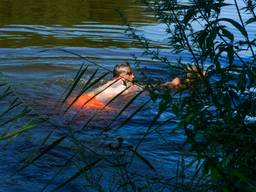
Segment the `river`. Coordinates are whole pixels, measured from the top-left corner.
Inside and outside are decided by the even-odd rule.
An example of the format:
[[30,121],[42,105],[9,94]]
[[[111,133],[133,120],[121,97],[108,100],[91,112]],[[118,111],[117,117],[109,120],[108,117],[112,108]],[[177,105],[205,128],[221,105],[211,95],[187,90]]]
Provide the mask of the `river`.
[[[68,119],[72,119],[72,125],[74,129],[84,124],[88,112],[80,114],[74,121],[72,112],[62,115],[57,113],[56,104],[63,98],[63,94],[82,64],[90,64],[83,79],[88,79],[97,68],[97,77],[112,69],[115,65],[122,62],[131,62],[137,81],[144,81],[144,74],[153,79],[165,81],[171,78],[170,67],[153,60],[148,56],[142,54],[144,49],[125,34],[127,27],[124,23],[125,17],[131,25],[135,27],[138,33],[151,40],[151,47],[160,48],[162,54],[168,57],[170,61],[175,62],[178,57],[175,53],[170,52],[166,43],[168,39],[165,35],[165,26],[155,21],[154,16],[143,6],[131,0],[122,1],[116,0],[57,0],[53,1],[47,0],[34,1],[30,0],[21,1],[17,0],[0,0],[0,66],[1,78],[6,79],[25,104],[33,108],[37,113],[48,117],[58,128],[46,123],[40,127],[10,141],[1,143],[3,150],[0,154],[0,174],[2,178],[0,182],[0,191],[40,191],[47,185],[46,191],[53,188],[77,171],[80,165],[67,165],[61,176],[57,176],[48,187],[48,182],[52,179],[60,166],[77,150],[69,139],[61,146],[45,155],[43,159],[26,168],[24,172],[13,175],[20,161],[29,155],[48,135],[51,131],[55,132],[51,138],[56,139],[68,132],[65,128]],[[131,145],[136,146],[147,130],[149,123],[157,113],[157,103],[149,103],[132,121],[121,128],[116,130],[117,125],[113,124],[110,131],[103,131],[106,125],[117,113],[98,114],[88,130],[74,131],[82,144],[100,153],[110,157],[114,154],[107,146],[118,137],[124,138],[124,147]],[[183,134],[169,134],[177,122],[175,119],[155,132],[150,132],[137,150],[155,167],[158,177],[170,178],[176,174],[176,167],[181,155],[180,149],[184,140]],[[136,157],[135,163],[131,166],[132,170],[139,170],[138,174],[155,175],[154,171],[149,171],[147,164],[141,159]],[[134,105],[120,116],[120,121],[128,118],[130,113],[144,102],[148,96],[144,95],[136,101]],[[83,191],[83,179],[79,179],[66,186],[62,191]],[[108,166],[104,164],[99,167],[98,173],[102,172],[103,176],[115,175]],[[173,116],[171,112],[167,112],[161,115],[158,124]],[[109,186],[110,179],[101,179],[103,187]],[[185,61],[190,61],[190,56],[185,53],[181,56]],[[94,159],[93,153],[87,151],[90,159]],[[227,10],[224,15],[232,15],[231,10]],[[83,162],[81,157],[75,161]],[[253,33],[252,26],[249,31]],[[110,79],[111,75],[105,78]]]
[[[52,137],[53,141],[66,132],[64,126],[67,120],[73,117],[71,112],[64,117],[56,113],[53,106],[59,101],[67,87],[71,83],[77,71],[83,63],[90,65],[83,79],[88,79],[94,70],[98,69],[98,76],[113,69],[116,64],[122,62],[131,62],[135,75],[138,80],[143,80],[142,72],[153,78],[164,80],[168,79],[167,66],[152,62],[150,58],[142,55],[143,49],[140,45],[136,44],[125,34],[126,26],[120,13],[142,34],[151,39],[154,47],[163,47],[163,52],[169,54],[163,43],[166,39],[162,36],[164,29],[162,25],[156,23],[153,17],[142,5],[136,4],[132,1],[102,0],[53,1],[47,0],[29,1],[0,1],[0,70],[3,78],[7,79],[19,97],[38,114],[48,116],[58,127]],[[73,154],[74,146],[68,147],[69,141],[48,154],[36,165],[31,165],[21,174],[12,175],[15,171],[21,160],[30,155],[30,154],[55,127],[46,123],[40,127],[30,131],[9,143],[2,143],[6,148],[2,154],[0,160],[1,164],[0,175],[5,178],[0,183],[0,191],[41,191],[57,171],[63,159],[69,158],[69,155]],[[115,142],[116,137],[124,137],[124,148],[129,145],[137,145],[147,128],[148,122],[157,112],[156,106],[147,107],[128,124],[117,130],[111,130],[107,132],[102,131],[108,119],[111,120],[118,113],[97,115],[89,130],[77,131],[80,142],[107,156],[112,153],[107,144]],[[151,133],[146,138],[139,149],[140,153],[148,159],[161,174],[173,176],[169,172],[170,168],[174,170],[179,156],[178,145],[183,139],[181,135],[168,139],[172,144],[166,152],[166,145],[156,133]],[[51,189],[73,173],[76,169],[68,167],[58,179],[45,190]],[[65,191],[81,191],[80,180],[66,186]],[[75,129],[85,122],[86,114],[80,114],[78,118],[72,121]],[[143,162],[135,158],[134,168],[143,167],[140,172],[144,173],[147,168]],[[141,63],[140,66],[143,70],[135,67],[134,54]],[[133,105],[141,105],[146,99],[142,97]],[[130,115],[129,110],[120,117],[120,121],[126,118]],[[114,171],[109,168],[105,171],[98,171],[108,175]],[[84,57],[97,64],[92,64],[77,55]],[[106,179],[102,183],[107,186]],[[168,114],[161,118],[166,119]],[[169,128],[163,132],[168,133]],[[171,128],[175,124],[169,124]],[[111,75],[105,78],[110,79]]]

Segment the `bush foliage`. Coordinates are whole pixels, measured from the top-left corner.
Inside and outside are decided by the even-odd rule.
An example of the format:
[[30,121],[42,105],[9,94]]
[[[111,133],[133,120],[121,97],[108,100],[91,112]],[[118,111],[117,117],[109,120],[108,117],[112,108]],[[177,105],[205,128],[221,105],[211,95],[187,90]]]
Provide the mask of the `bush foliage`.
[[[187,78],[180,93],[183,95],[179,101],[171,100],[171,107],[174,113],[179,117],[180,121],[176,128],[184,130],[186,137],[186,143],[190,145],[190,150],[196,154],[196,160],[205,162],[201,168],[201,174],[209,177],[208,183],[209,190],[234,191],[255,191],[256,157],[255,145],[256,131],[256,67],[255,46],[256,41],[255,34],[249,34],[248,27],[254,26],[256,21],[255,9],[256,5],[254,1],[247,0],[236,2],[238,1],[211,0],[203,1],[195,0],[187,1],[165,0],[160,1],[155,0],[151,1],[143,1],[154,14],[158,22],[166,24],[166,37],[168,37],[168,44],[171,51],[178,53],[183,53],[191,55],[191,62],[184,61],[181,55],[178,62]],[[133,30],[129,30],[128,34],[141,42],[149,53],[150,41],[136,34]],[[228,9],[232,9],[235,17],[224,17],[223,14]],[[156,57],[162,62],[169,64],[168,58],[163,59],[160,54]]]
[[[254,147],[256,143],[256,78],[255,53],[256,37],[248,32],[248,26],[252,26],[256,23],[255,2],[250,0],[237,1],[211,0],[194,0],[188,1],[166,0],[142,1],[155,15],[158,22],[166,24],[166,35],[170,50],[178,54],[184,53],[191,56],[191,62],[184,61],[182,55],[174,67],[167,57],[160,56],[159,51],[151,50],[149,40],[136,34],[136,30],[130,26],[126,33],[146,48],[144,53],[161,62],[170,65],[170,69],[181,70],[184,78],[183,86],[173,92],[167,91],[160,95],[153,85],[146,86],[149,90],[153,101],[159,98],[159,111],[151,120],[145,133],[135,147],[131,146],[120,147],[122,143],[115,143],[109,146],[117,149],[111,150],[111,155],[86,145],[86,141],[79,137],[79,133],[87,130],[87,126],[99,114],[95,113],[79,130],[73,129],[72,122],[67,125],[56,126],[38,147],[24,159],[17,173],[39,161],[64,143],[68,154],[56,160],[56,174],[47,182],[42,191],[51,188],[50,192],[62,189],[79,177],[83,175],[84,189],[95,191],[106,191],[106,179],[104,180],[104,167],[110,169],[113,177],[109,179],[109,191],[223,191],[256,191],[255,179],[256,171],[256,152]],[[179,161],[176,178],[167,179],[156,176],[147,176],[130,170],[134,157],[144,163],[146,167],[156,173],[157,169],[137,150],[147,135],[158,130],[157,122],[161,115],[171,109],[179,120],[175,130],[182,130],[186,137],[185,144],[194,155],[194,159],[188,166],[192,167],[194,172],[190,181],[185,180],[186,170],[186,163],[183,157]],[[0,135],[0,142],[8,141],[44,123],[49,123],[48,118],[35,113],[32,109],[26,106],[21,98],[17,96],[8,84],[1,80],[0,89],[0,101],[5,103],[5,108],[0,110],[0,127],[6,128]],[[78,72],[73,83],[65,93],[63,99],[63,104],[77,86],[82,88],[78,96],[97,84],[107,73],[96,78],[97,69],[84,84],[80,84],[81,79],[88,69],[88,65],[83,65]],[[116,129],[126,125],[151,100],[148,100],[122,122]],[[126,109],[141,93],[137,93],[109,124],[108,128],[112,127]],[[72,175],[68,175],[64,181],[56,182],[57,177],[73,166],[77,168]],[[223,17],[223,11],[228,8],[232,8],[237,15],[237,19],[233,18]],[[10,124],[14,125],[22,118],[26,119],[20,127],[10,129]],[[56,128],[63,128],[59,137],[51,138]],[[172,115],[166,122],[172,120]],[[64,113],[68,111],[71,106],[69,106]],[[175,94],[180,95],[178,100]],[[7,106],[6,98],[9,97]],[[104,166],[98,167],[99,163]],[[94,172],[95,166],[98,170]]]

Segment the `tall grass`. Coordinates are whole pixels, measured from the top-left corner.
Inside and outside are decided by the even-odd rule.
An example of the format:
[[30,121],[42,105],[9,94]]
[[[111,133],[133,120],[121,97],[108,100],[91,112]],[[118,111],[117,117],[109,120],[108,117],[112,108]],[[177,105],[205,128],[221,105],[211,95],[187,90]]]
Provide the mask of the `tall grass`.
[[[122,137],[115,138],[111,134],[125,126],[150,103],[153,102],[151,98],[146,99],[143,103],[130,113],[126,112],[129,108],[141,95],[143,91],[138,92],[129,99],[124,104],[107,123],[98,138],[92,138],[88,139],[81,137],[81,133],[86,134],[87,131],[93,128],[90,123],[97,120],[97,116],[109,105],[110,105],[121,96],[122,92],[110,100],[102,110],[95,111],[91,114],[90,118],[83,122],[81,126],[76,126],[76,120],[83,112],[82,108],[74,113],[72,107],[73,103],[66,105],[67,99],[72,95],[76,95],[76,99],[88,91],[101,83],[102,79],[106,78],[109,72],[99,74],[98,71],[102,69],[100,65],[91,62],[86,58],[81,57],[85,62],[77,72],[72,82],[63,93],[59,103],[55,107],[64,108],[60,112],[59,116],[68,116],[69,121],[64,124],[57,124],[52,117],[48,117],[40,114],[22,99],[15,91],[7,80],[1,82],[1,96],[0,100],[4,107],[1,110],[0,120],[3,132],[1,134],[1,142],[10,141],[18,146],[20,143],[14,138],[31,135],[38,130],[43,129],[47,130],[46,134],[42,135],[38,142],[35,142],[35,146],[28,152],[19,157],[20,162],[17,167],[12,176],[28,174],[33,174],[33,169],[44,172],[50,175],[45,183],[38,187],[38,191],[58,191],[65,190],[73,183],[80,183],[80,189],[95,191],[145,191],[149,190],[160,191],[172,188],[175,182],[174,178],[165,178],[160,175],[154,176],[158,171],[155,166],[140,150],[140,146],[149,135],[157,131],[160,127],[157,121],[160,116],[167,108],[162,106],[160,112],[148,119],[150,125],[143,136],[138,143],[133,145],[124,143]],[[101,147],[100,143],[95,143],[98,147],[86,143],[95,139],[101,142],[103,137],[109,131],[107,139],[111,139],[109,143],[105,143]],[[84,77],[92,65],[99,68],[84,81]],[[45,163],[50,164],[50,169],[43,169]],[[135,167],[139,165],[144,167],[138,170]],[[124,112],[126,113],[125,118],[121,118]],[[65,147],[65,155],[61,153]],[[147,174],[144,173],[143,169],[147,170]],[[75,53],[67,52],[76,55]]]
[[[156,86],[150,85],[145,86],[151,97],[146,100],[134,111],[121,122],[119,122],[121,116],[140,95],[140,92],[130,99],[106,126],[99,137],[104,137],[106,132],[119,129],[126,125],[150,103],[156,102],[156,114],[148,117],[148,126],[138,142],[132,145],[124,143],[121,137],[104,146],[97,147],[88,144],[88,140],[79,135],[89,129],[89,124],[95,120],[101,111],[95,111],[90,118],[79,127],[75,126],[75,119],[80,115],[81,111],[77,112],[67,124],[57,125],[46,117],[39,114],[29,106],[17,95],[8,82],[1,80],[0,85],[0,100],[1,104],[0,121],[1,132],[0,141],[4,142],[8,141],[15,142],[15,138],[46,124],[50,124],[52,128],[39,145],[22,160],[15,173],[20,174],[25,172],[31,167],[37,167],[40,171],[40,164],[51,163],[51,169],[54,173],[38,191],[59,191],[67,189],[73,183],[79,183],[79,190],[94,191],[255,191],[255,135],[255,121],[249,120],[256,116],[256,99],[255,95],[256,77],[255,54],[255,38],[248,35],[246,26],[256,22],[254,1],[243,1],[243,8],[235,0],[232,5],[238,16],[238,20],[221,17],[221,13],[224,8],[231,5],[221,1],[191,1],[187,3],[169,0],[161,1],[143,1],[154,14],[158,22],[166,24],[166,34],[169,38],[170,50],[177,53],[184,52],[190,52],[192,63],[186,63],[180,58],[175,67],[167,58],[160,55],[158,50],[150,48],[150,41],[136,34],[136,30],[129,26],[126,32],[145,48],[145,53],[176,70],[185,77],[187,73],[193,74],[184,82],[182,88],[174,91],[159,91]],[[168,146],[173,145],[169,139],[175,131],[184,133],[186,137],[184,147],[184,153],[177,162],[176,172],[169,177],[160,175],[160,171],[141,150],[141,146],[149,135],[153,133],[157,134],[160,140]],[[62,105],[72,94],[76,93],[77,99],[87,91],[98,85],[107,75],[109,71],[104,69],[106,73],[100,75],[96,69],[84,84],[81,80],[91,65],[97,66],[102,69],[100,65],[72,52],[61,50],[77,56],[85,61],[75,76],[73,82],[63,94]],[[160,123],[161,114],[171,110],[178,120],[175,129],[170,130],[170,135],[161,135],[161,127],[173,120],[173,115]],[[242,39],[238,39],[226,25],[227,23],[241,34]],[[65,106],[64,111],[60,115],[69,115],[72,105]],[[121,96],[121,93],[108,102],[106,106],[110,105]],[[248,20],[243,19],[245,13],[252,15]],[[242,55],[245,50],[247,54],[246,60]],[[60,154],[65,147],[65,154]],[[192,157],[187,161],[186,156]],[[188,64],[192,71],[187,68]]]

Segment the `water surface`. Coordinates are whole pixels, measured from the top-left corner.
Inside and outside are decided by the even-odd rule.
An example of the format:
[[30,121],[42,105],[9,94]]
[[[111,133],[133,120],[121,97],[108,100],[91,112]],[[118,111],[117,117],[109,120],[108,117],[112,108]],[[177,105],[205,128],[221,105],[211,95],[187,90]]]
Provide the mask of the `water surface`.
[[[124,23],[125,19],[134,26],[138,32],[152,41],[151,46],[160,48],[160,52],[174,62],[179,58],[169,50],[168,39],[164,34],[165,26],[156,22],[152,14],[143,6],[131,0],[75,0],[71,1],[65,0],[40,0],[36,1],[28,0],[21,1],[17,0],[0,0],[0,70],[2,77],[8,80],[22,100],[40,114],[48,116],[58,127],[52,138],[58,138],[66,132],[62,126],[66,123],[68,119],[72,119],[75,112],[71,112],[63,116],[58,115],[58,109],[56,104],[63,97],[63,93],[82,64],[89,64],[88,70],[82,79],[87,80],[97,68],[97,76],[112,70],[117,63],[127,61],[131,63],[135,70],[135,76],[140,82],[145,77],[139,72],[144,72],[151,78],[164,81],[170,79],[169,67],[160,63],[152,61],[150,57],[142,54],[144,50],[124,33],[127,27]],[[4,179],[0,183],[0,191],[38,191],[43,188],[55,173],[55,169],[59,163],[60,157],[64,159],[70,157],[71,153],[70,141],[67,141],[57,149],[53,151],[35,166],[29,167],[23,175],[11,176],[16,169],[17,163],[37,147],[54,127],[47,123],[41,127],[31,131],[9,144],[0,156],[0,174]],[[120,129],[115,129],[118,125],[113,124],[113,130],[107,132],[103,131],[107,122],[112,120],[116,113],[108,113],[98,114],[88,130],[77,130],[76,135],[84,144],[111,157],[112,153],[106,146],[108,142],[113,142],[117,136],[123,137],[125,145],[131,144],[136,145],[147,129],[150,121],[157,112],[158,103],[152,103],[143,109],[131,122]],[[158,173],[167,178],[173,176],[176,170],[176,163],[180,154],[179,150],[184,138],[181,134],[177,135],[169,134],[176,122],[174,118],[170,123],[160,129],[158,133],[153,132],[146,137],[139,150],[156,168]],[[135,109],[146,101],[148,96],[143,94],[120,118],[120,122],[129,116]],[[78,127],[83,124],[88,117],[88,111],[79,115],[73,122],[74,127]],[[143,173],[147,173],[148,167],[136,158],[133,169],[137,169]],[[65,191],[80,191],[80,180],[67,187]],[[173,116],[170,111],[163,114],[160,118],[160,123]],[[72,166],[65,171],[64,178],[68,177],[75,170]],[[186,61],[191,61],[191,56],[183,52],[182,59]],[[233,17],[232,9],[226,9],[224,16]],[[136,55],[142,69],[137,69],[134,59]],[[251,35],[254,30],[254,26],[249,26],[248,30]],[[239,31],[233,30],[237,38],[241,37]],[[112,170],[107,170],[103,173],[109,175]],[[108,75],[105,79],[110,79],[112,75]],[[95,155],[89,153],[92,160]],[[162,138],[167,136],[167,142]],[[92,110],[89,114],[95,114]]]
[[[70,157],[72,153],[72,147],[67,140],[55,150],[46,155],[37,165],[28,167],[22,175],[11,176],[16,169],[19,162],[33,151],[53,129],[55,131],[51,139],[57,139],[67,131],[63,127],[70,119],[75,129],[75,133],[81,142],[101,153],[108,156],[112,153],[107,144],[115,141],[115,137],[124,137],[124,148],[129,144],[137,145],[147,128],[150,116],[156,115],[157,104],[152,103],[138,114],[129,124],[120,129],[115,129],[119,123],[111,125],[112,130],[104,132],[104,127],[118,112],[99,113],[91,123],[89,129],[79,131],[79,127],[84,124],[89,115],[93,115],[95,111],[81,113],[74,118],[76,112],[72,110],[64,116],[60,116],[57,103],[63,98],[63,93],[82,64],[89,64],[88,70],[83,78],[85,80],[89,78],[96,69],[98,69],[97,77],[112,69],[117,63],[128,61],[135,67],[133,56],[138,55],[145,72],[152,77],[160,79],[168,78],[167,66],[152,61],[149,57],[140,55],[144,50],[124,33],[127,27],[124,23],[125,19],[137,28],[138,32],[151,39],[154,47],[162,47],[162,52],[168,56],[169,52],[164,45],[165,39],[162,34],[164,30],[163,26],[155,23],[152,15],[141,5],[131,0],[122,1],[114,0],[88,0],[60,1],[40,0],[35,2],[31,0],[21,1],[16,0],[12,1],[0,0],[0,69],[2,77],[7,79],[21,99],[38,113],[42,115],[47,115],[57,128],[47,122],[41,127],[30,131],[7,146],[0,158],[1,166],[0,176],[7,176],[0,182],[0,189],[7,191],[40,191],[54,175],[59,165],[64,163],[59,159],[65,159]],[[169,138],[170,145],[162,141],[157,133],[151,133],[145,140],[140,150],[143,155],[148,158],[162,175],[170,175],[169,170],[175,166],[178,156],[178,143],[182,143],[182,136]],[[145,95],[137,100],[120,118],[117,122],[121,122],[149,97]],[[56,184],[71,175],[76,169],[71,166],[57,179]],[[66,191],[77,191],[81,190],[79,179],[76,183],[67,186]],[[148,169],[143,162],[136,160],[133,166],[134,171],[137,167],[143,167],[140,172],[144,172]],[[141,71],[135,70],[136,79],[142,79]],[[174,125],[170,123],[168,128],[160,131],[164,134]],[[107,169],[103,173],[111,176],[113,170]],[[89,159],[95,159],[95,155],[88,153]],[[171,114],[165,114],[161,121],[165,120]],[[111,79],[111,74],[104,79]],[[108,179],[102,182],[106,183]]]

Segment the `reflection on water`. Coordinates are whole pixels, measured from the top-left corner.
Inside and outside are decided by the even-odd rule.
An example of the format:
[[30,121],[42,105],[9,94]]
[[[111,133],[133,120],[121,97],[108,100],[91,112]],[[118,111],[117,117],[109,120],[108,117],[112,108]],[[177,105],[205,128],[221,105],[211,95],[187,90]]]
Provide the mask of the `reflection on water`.
[[128,40],[124,33],[125,27],[112,25],[105,25],[94,23],[86,23],[84,24],[74,25],[70,27],[60,26],[51,26],[51,27],[40,25],[7,25],[3,28],[0,27],[1,45],[7,47],[11,46],[15,47],[32,46],[73,46],[96,47],[105,47],[109,46],[128,47]]
[[123,1],[122,3],[116,0],[90,0],[60,1],[40,0],[36,2],[29,0],[23,1],[16,0],[12,1],[0,1],[0,22],[2,26],[0,28],[0,47],[48,46],[74,46],[99,47],[114,46],[127,47],[127,38],[125,38],[123,33],[125,28],[121,24],[125,21],[120,16],[120,12],[123,13],[129,22],[147,23],[152,22],[152,18],[146,15],[146,14],[142,7],[137,4],[133,5],[134,1],[132,0]]
[[[132,61],[134,54],[141,63],[142,71],[134,70],[137,80],[143,80],[143,76],[138,72],[143,72],[152,78],[163,80],[170,79],[167,66],[161,64],[142,54],[143,50],[138,44],[134,44],[124,33],[127,27],[123,23],[124,19],[120,17],[120,12],[124,14],[128,21],[134,24],[139,33],[152,40],[152,46],[160,48],[161,54],[167,57],[172,61],[176,61],[178,56],[171,53],[164,43],[168,40],[164,34],[165,26],[154,22],[152,14],[146,12],[145,8],[132,0],[41,0],[35,1],[29,0],[0,0],[0,72],[8,79],[24,101],[42,114],[48,114],[58,126],[54,136],[58,137],[63,134],[63,125],[66,119],[73,117],[73,111],[60,117],[56,111],[56,104],[61,98],[66,87],[71,83],[75,73],[83,63],[89,64],[88,60],[93,62],[83,77],[87,80],[95,70],[99,68],[98,75],[102,75],[106,70],[111,72],[115,64],[125,61]],[[52,169],[59,165],[60,159],[69,158],[70,143],[66,143],[57,150],[52,152],[36,167],[29,168],[24,177],[9,177],[14,170],[14,166],[23,158],[25,152],[29,152],[43,140],[53,128],[49,125],[45,125],[39,129],[30,131],[23,137],[17,139],[18,146],[14,144],[10,145],[0,155],[0,174],[4,179],[0,181],[0,190],[9,191],[35,191],[33,187],[41,189],[55,173]],[[98,114],[92,122],[91,129],[80,131],[76,129],[76,135],[85,145],[112,155],[111,151],[107,150],[106,143],[121,135],[124,139],[125,148],[130,144],[139,143],[147,128],[152,116],[157,114],[158,103],[152,103],[140,112],[131,122],[120,129],[112,130],[108,133],[101,132],[117,113]],[[167,137],[168,143],[161,138],[168,136],[176,123],[175,118],[173,121],[160,129],[158,133],[153,132],[144,140],[143,145],[139,148],[141,153],[156,167],[160,174],[167,175],[173,174],[179,152],[179,148],[184,139],[182,134]],[[146,96],[137,99],[134,106],[119,118],[122,123],[134,110],[146,100]],[[87,110],[79,116],[74,122],[75,127],[83,125],[85,118],[89,119]],[[136,162],[136,168],[144,173],[148,168],[140,161]],[[160,123],[173,116],[171,112],[167,112],[160,117]],[[79,186],[74,184],[65,191],[79,191]],[[74,166],[62,174],[66,177],[70,176],[70,172],[74,173]],[[233,17],[232,9],[227,8],[224,16]],[[184,52],[182,59],[186,61],[191,61],[191,57]],[[255,26],[248,26],[249,35],[255,31]],[[234,30],[235,37],[241,37],[240,31]],[[110,75],[106,79],[111,79]],[[90,153],[89,157],[94,156]]]
[[65,0],[57,0],[53,1],[49,0],[40,0],[36,1],[36,3],[32,0],[22,0],[24,1],[14,0],[10,1],[6,0],[1,0],[0,5],[0,22],[3,24],[25,24],[32,25],[30,24],[55,25],[72,25],[86,21],[89,22],[93,22],[109,24],[118,24],[123,23],[119,16],[119,11],[124,12],[128,19],[128,21],[151,22],[149,21],[153,21],[147,17],[143,11],[142,7],[137,4],[134,0],[125,0],[120,1],[116,0],[71,0],[73,1]]
[[[98,75],[102,75],[106,70],[111,71],[115,64],[125,61],[132,61],[133,55],[140,56],[136,58],[141,62],[142,71],[154,79],[168,80],[168,72],[167,67],[156,62],[152,62],[150,58],[143,54],[143,49],[138,45],[133,43],[124,33],[127,27],[123,23],[124,19],[120,17],[120,12],[126,16],[128,21],[134,24],[138,32],[153,41],[151,46],[161,48],[160,52],[174,62],[178,55],[173,55],[164,44],[168,39],[164,36],[165,26],[154,22],[152,15],[146,12],[145,8],[132,0],[39,0],[35,1],[29,0],[0,0],[0,71],[11,83],[24,102],[31,106],[39,113],[46,114],[58,127],[54,130],[53,139],[58,138],[66,133],[63,127],[67,120],[71,119],[74,127],[74,134],[81,142],[84,148],[89,147],[110,157],[114,154],[107,146],[118,136],[124,137],[124,149],[127,150],[129,144],[137,145],[148,129],[148,125],[157,112],[158,102],[152,103],[146,107],[126,125],[120,129],[114,123],[111,130],[105,133],[104,129],[118,113],[114,112],[104,112],[95,116],[88,129],[82,130],[77,129],[85,124],[89,114],[94,115],[94,111],[84,111],[76,118],[72,118],[78,113],[70,111],[64,115],[59,115],[56,103],[60,101],[67,86],[71,83],[75,73],[83,63],[90,63],[81,57],[85,57],[98,64],[91,64],[84,77],[86,81],[95,70],[99,68]],[[32,166],[28,167],[21,177],[12,177],[16,164],[22,159],[44,140],[53,129],[52,125],[46,124],[38,129],[32,130],[8,145],[1,145],[0,162],[0,175],[4,179],[0,179],[0,191],[40,191],[56,173],[54,169],[63,164],[63,160],[70,158],[72,150],[76,150],[77,146],[67,140],[55,150],[51,151]],[[170,132],[177,122],[170,111],[161,115],[157,126],[164,122],[169,118],[173,118],[171,122],[159,128],[157,132],[152,132],[147,136],[138,151],[151,162],[156,169],[158,174],[163,176],[175,174],[176,162],[180,153],[180,147],[184,139],[183,134],[171,135]],[[135,101],[135,105],[130,108],[118,119],[123,123],[137,107],[143,104],[148,97],[144,96]],[[148,168],[141,160],[137,158],[134,165],[131,169],[141,171],[142,175],[149,173]],[[71,166],[58,177],[59,183],[71,175],[77,168]],[[80,180],[66,188],[66,191],[82,191],[79,184]],[[233,10],[229,7],[223,12],[226,17],[233,18]],[[249,38],[254,35],[255,25],[248,25]],[[95,154],[85,151],[89,160],[95,158]],[[185,53],[181,58],[187,61],[191,60],[189,55]],[[143,76],[135,69],[136,78],[142,80]],[[237,39],[242,35],[231,26]],[[112,169],[108,171],[104,178],[109,178]],[[0,111],[4,110],[2,105]]]

